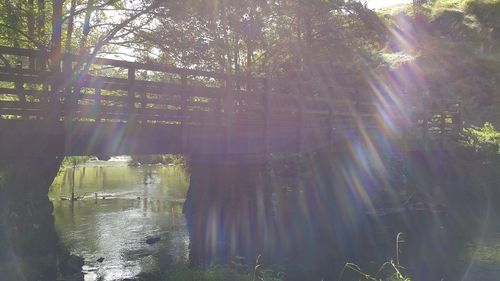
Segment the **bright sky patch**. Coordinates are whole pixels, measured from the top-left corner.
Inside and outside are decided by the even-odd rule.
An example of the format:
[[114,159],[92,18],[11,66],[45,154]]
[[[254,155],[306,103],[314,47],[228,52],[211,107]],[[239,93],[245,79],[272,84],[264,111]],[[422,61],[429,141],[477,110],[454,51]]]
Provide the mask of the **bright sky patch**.
[[412,1],[410,0],[366,0],[368,7],[372,9],[376,9],[394,5],[406,3],[410,3]]

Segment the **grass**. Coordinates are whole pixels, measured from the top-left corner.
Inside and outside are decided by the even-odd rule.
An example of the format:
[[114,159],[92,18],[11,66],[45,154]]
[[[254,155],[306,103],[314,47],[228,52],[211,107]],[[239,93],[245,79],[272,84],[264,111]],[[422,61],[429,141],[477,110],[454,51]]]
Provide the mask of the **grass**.
[[[382,264],[378,271],[374,274],[369,274],[365,272],[357,265],[353,263],[346,263],[346,264],[341,272],[339,279],[341,281],[344,274],[347,270],[351,271],[357,274],[365,280],[372,281],[380,281],[384,280],[391,281],[411,281],[410,277],[403,274],[404,267],[400,265],[400,257],[399,259],[400,250],[399,245],[404,242],[403,237],[403,233],[397,233],[396,242],[396,252],[395,261],[391,260]],[[393,272],[388,277],[384,278],[379,276],[388,268]]]
[[192,268],[185,266],[177,266],[175,270],[168,275],[166,281],[279,281],[283,280],[270,270],[263,270],[257,269],[253,272],[240,272],[228,266],[218,265],[212,265],[205,269],[197,268]]
[[176,266],[174,271],[170,272],[166,280],[167,281],[282,281],[283,279],[277,274],[271,270],[263,268],[260,263],[260,256],[258,256],[255,262],[255,265],[252,270],[239,270],[234,267],[226,265],[212,265],[207,268],[193,268],[186,265],[182,265]]
[[[207,268],[193,268],[186,265],[182,265],[176,266],[174,271],[170,272],[165,281],[281,281],[284,279],[271,270],[262,268],[259,262],[259,258],[257,258],[255,267],[251,270],[245,271],[238,270],[233,267],[224,265],[212,265]],[[396,238],[395,259],[384,263],[375,274],[369,274],[365,272],[357,265],[353,263],[346,263],[339,277],[339,281],[343,280],[344,274],[347,270],[353,272],[363,279],[357,280],[378,281],[411,281],[410,277],[404,274],[405,269],[400,263],[400,244],[404,242],[403,237],[403,233],[398,233]],[[391,273],[386,273],[388,269]],[[385,273],[385,277],[380,276]]]

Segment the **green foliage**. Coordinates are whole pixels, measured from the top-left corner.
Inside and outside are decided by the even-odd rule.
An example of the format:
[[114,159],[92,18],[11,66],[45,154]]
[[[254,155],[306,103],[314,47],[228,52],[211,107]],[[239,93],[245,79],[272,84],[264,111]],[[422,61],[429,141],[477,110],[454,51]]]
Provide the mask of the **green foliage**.
[[[500,123],[500,95],[497,87],[500,70],[500,5],[498,0],[435,0],[422,5],[423,17],[417,17],[412,14],[412,5],[403,5],[379,11],[388,27],[395,35],[389,38],[386,48],[380,56],[382,60],[396,72],[409,66],[413,69],[417,69],[421,78],[425,80],[425,85],[418,86],[428,89],[433,98],[439,99],[460,100],[463,111],[462,119],[469,124],[482,124],[489,122],[498,127]],[[399,86],[410,92],[413,86],[409,83]],[[397,34],[404,34],[401,40]]]
[[85,156],[68,156],[63,159],[62,166],[63,168],[68,167],[75,167],[82,164],[86,163],[89,159],[91,157]]
[[470,1],[468,0],[436,0],[432,6],[433,14],[435,15],[439,13],[444,10],[455,9],[462,10],[465,6],[466,2]]
[[454,18],[453,24],[466,26],[473,30],[480,37],[476,37],[476,40],[483,41],[487,39],[497,41],[500,39],[500,0],[437,0],[432,7],[432,15],[436,18],[445,16],[447,19]]
[[474,149],[479,152],[488,152],[493,154],[496,153],[500,154],[500,132],[496,130],[494,126],[490,123],[486,122],[482,127],[474,126],[464,129],[461,135],[463,144]]
[[406,14],[411,10],[412,6],[411,4],[408,4],[404,3],[406,4],[401,4],[385,7],[376,10],[379,15],[394,15],[403,13]]
[[37,1],[16,0],[14,1],[3,1],[0,7],[0,45],[19,47],[37,48],[42,49],[48,46],[49,33],[47,31],[50,26],[50,20],[49,16],[51,12],[50,10],[51,2],[43,0]]
[[[148,30],[140,30],[128,45],[135,50],[142,60],[171,63],[180,66],[195,66],[200,69],[228,72],[250,73],[272,77],[292,76],[301,73],[315,74],[320,71],[329,75],[328,79],[332,79],[334,71],[343,72],[352,71],[361,62],[370,57],[370,52],[383,41],[385,28],[375,13],[356,1],[325,1],[321,0],[307,1],[219,1],[217,5],[211,5],[204,1],[192,1],[165,3],[167,9],[159,11],[162,16],[157,19],[158,25]],[[157,55],[150,50],[158,50]],[[307,71],[308,67],[315,71]]]
[[500,0],[488,0],[476,1],[478,0],[473,1],[469,0],[470,1],[465,1],[464,7],[465,11],[475,16],[485,27],[496,28],[500,28],[500,16],[499,18],[500,10]]
[[279,281],[283,279],[277,277],[270,271],[260,271],[257,273],[253,272],[249,273],[241,273],[227,266],[213,265],[205,269],[195,268],[191,268],[187,266],[182,265],[176,266],[175,270],[168,275],[166,281]]

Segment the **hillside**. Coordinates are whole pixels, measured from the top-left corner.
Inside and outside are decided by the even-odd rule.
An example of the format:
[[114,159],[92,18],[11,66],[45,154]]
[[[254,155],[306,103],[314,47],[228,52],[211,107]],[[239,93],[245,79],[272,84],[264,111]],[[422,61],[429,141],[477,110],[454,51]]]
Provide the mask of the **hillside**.
[[437,98],[448,98],[459,97],[463,104],[465,125],[479,125],[485,122],[491,122],[498,128],[500,124],[500,90],[498,86],[500,79],[500,0],[437,0],[415,7],[411,5],[399,5],[382,9],[377,12],[388,27],[388,41],[380,57],[396,74],[403,69],[410,69],[414,83],[419,83],[420,89],[429,89],[429,94]]

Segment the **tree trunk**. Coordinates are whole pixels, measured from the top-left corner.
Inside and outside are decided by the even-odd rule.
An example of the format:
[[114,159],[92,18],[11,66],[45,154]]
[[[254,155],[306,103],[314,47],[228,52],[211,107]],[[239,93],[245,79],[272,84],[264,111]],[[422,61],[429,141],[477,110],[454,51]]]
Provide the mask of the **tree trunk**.
[[[21,30],[22,30],[22,23],[20,19],[15,13],[21,12],[23,8],[22,3],[21,1],[17,1],[17,5],[16,5],[15,9],[12,9],[11,12],[16,19],[14,23],[13,24],[16,29]],[[14,47],[18,48],[20,47],[20,43],[17,35],[15,38],[13,38],[13,43]],[[23,63],[19,61],[18,64]]]
[[83,33],[82,38],[79,45],[79,50],[80,54],[84,53],[85,51],[86,46],[88,37],[90,30],[90,21],[92,13],[92,8],[94,4],[94,0],[88,0],[86,8],[85,16],[82,33]]
[[74,17],[76,6],[76,0],[71,0],[70,6],[70,10],[69,14],[67,32],[65,46],[65,51],[69,53],[71,52],[71,45],[73,33],[74,25]]
[[63,0],[53,0],[52,26],[51,43],[51,56],[52,60],[51,65],[51,70],[58,72],[60,71],[61,45],[62,23],[62,18]]
[[[28,0],[27,15],[27,22],[28,36],[33,40],[35,40],[35,13],[34,0]],[[35,66],[35,62],[34,58],[30,57],[29,60],[29,68],[33,70]]]
[[37,3],[38,12],[37,15],[37,24],[36,22],[37,28],[37,39],[43,41],[44,41],[45,33],[45,0],[38,0]]
[[43,158],[30,158],[20,159],[16,157],[0,161],[1,180],[0,188],[0,280],[50,281],[57,280],[57,265],[65,259],[60,255],[57,236],[54,227],[53,207],[47,195],[50,186],[56,175],[61,163],[61,158],[47,156]]

